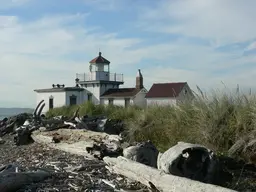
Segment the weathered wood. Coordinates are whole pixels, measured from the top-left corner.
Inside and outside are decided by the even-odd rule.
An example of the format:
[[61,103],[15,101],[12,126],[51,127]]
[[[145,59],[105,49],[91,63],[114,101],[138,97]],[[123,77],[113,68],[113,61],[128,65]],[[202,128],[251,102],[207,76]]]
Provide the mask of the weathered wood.
[[77,118],[79,113],[80,107],[80,105],[76,110],[73,115],[68,121],[72,121],[75,120],[76,116]]
[[14,172],[4,173],[0,173],[0,191],[3,192],[12,192],[16,191],[22,187],[29,184],[36,182],[39,182],[44,180],[51,176],[52,175],[48,172],[44,171],[38,171],[36,172]]
[[[121,138],[117,135],[109,135],[105,133],[89,131],[88,130],[68,129],[60,129],[56,131],[46,132],[34,131],[31,136],[35,142],[39,143],[44,144],[52,148],[57,149],[74,154],[84,156],[88,158],[88,159],[92,159],[95,157],[91,153],[86,150],[89,148],[94,148],[95,143],[96,144],[103,144],[110,150],[106,152],[113,151],[118,151],[119,150],[118,146],[121,146],[120,142]],[[58,135],[58,138],[61,138],[59,142],[57,143],[54,142],[54,136],[55,136]],[[96,152],[95,150],[95,154],[97,154]]]
[[196,192],[200,191],[201,192],[234,192],[234,190],[229,189],[214,185],[208,184],[193,180],[182,177],[176,176],[170,174],[166,174],[162,171],[156,169],[136,162],[125,158],[120,156],[121,157],[116,158],[104,157],[104,161],[108,166],[108,168],[111,172],[122,175],[139,182],[147,186],[152,188],[152,186],[156,187],[159,191],[166,192],[186,192],[184,191]]
[[38,116],[37,112],[40,106],[44,101],[45,100],[41,100],[38,104],[33,113],[33,116],[36,117]]

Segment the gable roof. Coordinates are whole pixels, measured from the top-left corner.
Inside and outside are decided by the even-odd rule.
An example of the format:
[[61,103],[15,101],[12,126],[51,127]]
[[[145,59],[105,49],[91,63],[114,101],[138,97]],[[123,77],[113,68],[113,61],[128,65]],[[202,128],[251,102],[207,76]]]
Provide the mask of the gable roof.
[[174,97],[178,96],[183,88],[187,83],[185,82],[179,82],[175,83],[157,83],[153,84],[149,91],[148,92],[146,96],[146,98],[162,98],[166,97],[171,98],[169,97]]
[[109,89],[104,93],[100,96],[104,98],[119,97],[132,97],[136,95],[140,90],[141,89],[131,88],[118,88],[114,89]]
[[101,52],[99,52],[99,56],[98,56],[90,61],[89,63],[91,64],[95,64],[96,62],[96,64],[101,63],[106,64],[110,64],[110,61],[109,61],[103,57],[101,56]]

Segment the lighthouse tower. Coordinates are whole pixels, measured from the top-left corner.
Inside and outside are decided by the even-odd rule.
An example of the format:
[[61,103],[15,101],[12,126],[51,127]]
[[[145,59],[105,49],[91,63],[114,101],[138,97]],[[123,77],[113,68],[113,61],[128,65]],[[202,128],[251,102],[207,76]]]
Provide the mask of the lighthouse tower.
[[86,89],[87,91],[86,95],[85,96],[85,100],[87,100],[91,101],[96,104],[100,104],[100,97],[103,93],[109,89],[114,88],[119,88],[119,84],[120,85],[124,83],[123,78],[123,74],[110,73],[110,61],[109,61],[103,57],[101,52],[99,52],[99,54],[96,58],[92,59],[89,63],[89,73],[77,74],[76,75],[76,84]]

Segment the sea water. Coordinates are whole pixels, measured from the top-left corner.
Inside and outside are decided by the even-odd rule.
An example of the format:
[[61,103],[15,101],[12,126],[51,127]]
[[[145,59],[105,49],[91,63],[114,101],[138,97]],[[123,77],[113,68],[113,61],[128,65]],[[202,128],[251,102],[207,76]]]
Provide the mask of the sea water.
[[24,108],[0,108],[0,120],[5,119],[3,118],[13,116],[15,115],[26,112],[29,113],[30,113],[34,110],[30,109]]

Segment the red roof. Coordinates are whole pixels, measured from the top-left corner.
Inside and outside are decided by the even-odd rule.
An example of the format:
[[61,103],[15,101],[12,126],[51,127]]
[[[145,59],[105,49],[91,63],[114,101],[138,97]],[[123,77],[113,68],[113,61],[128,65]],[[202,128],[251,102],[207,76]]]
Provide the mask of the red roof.
[[178,96],[183,88],[187,83],[185,82],[178,82],[176,83],[161,83],[153,84],[152,86],[148,92],[146,96],[146,98],[169,97],[174,97]]
[[106,98],[113,97],[131,97],[136,95],[140,90],[141,89],[131,88],[119,88],[117,89],[109,89],[104,93],[100,96],[103,97],[108,97]]
[[99,63],[110,64],[110,61],[109,61],[103,57],[101,56],[101,52],[99,52],[99,56],[91,60],[89,63],[94,64],[92,63],[97,63],[95,64]]

